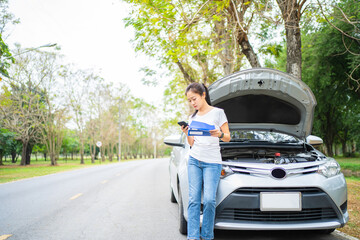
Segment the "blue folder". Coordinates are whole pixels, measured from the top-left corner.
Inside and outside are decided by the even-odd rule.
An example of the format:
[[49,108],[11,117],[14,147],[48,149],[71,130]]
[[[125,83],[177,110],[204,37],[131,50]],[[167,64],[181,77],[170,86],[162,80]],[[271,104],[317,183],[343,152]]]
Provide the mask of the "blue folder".
[[210,125],[202,122],[196,121],[192,121],[190,125],[189,126],[188,135],[191,136],[211,136],[210,132],[208,131],[216,129],[214,125]]

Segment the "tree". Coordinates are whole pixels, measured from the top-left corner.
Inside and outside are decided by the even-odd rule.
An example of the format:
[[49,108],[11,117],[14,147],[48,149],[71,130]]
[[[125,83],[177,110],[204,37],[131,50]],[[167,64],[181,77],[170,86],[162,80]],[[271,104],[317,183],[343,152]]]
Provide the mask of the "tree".
[[[329,155],[334,155],[333,147],[336,142],[341,142],[343,146],[350,140],[356,136],[350,136],[349,132],[354,134],[355,128],[359,125],[355,124],[359,121],[359,108],[358,97],[355,92],[350,89],[348,84],[346,72],[351,68],[351,63],[353,55],[347,51],[343,43],[343,35],[335,29],[325,23],[315,26],[308,26],[308,31],[303,40],[303,80],[310,86],[314,93],[318,103],[315,113],[314,132],[323,138]],[[332,23],[337,26],[345,24],[344,22],[334,20]],[[360,46],[357,46],[359,53]],[[345,147],[343,147],[345,152],[346,153]]]
[[13,141],[14,135],[13,133],[6,129],[0,128],[0,165],[4,165],[3,163],[3,159],[4,153],[5,153],[7,149],[11,147]]
[[300,22],[302,14],[306,7],[305,2],[306,4],[307,0],[276,0],[277,3],[281,11],[282,18],[284,22],[286,35],[287,51],[287,59],[286,68],[287,72],[293,75],[299,79],[301,79],[302,75],[301,62],[301,35]]
[[[10,71],[11,78],[6,79],[7,85],[3,88],[4,92],[0,107],[4,115],[4,126],[15,133],[17,139],[21,141],[23,145],[21,165],[30,164],[30,157],[33,145],[38,141],[46,139],[45,135],[51,128],[51,122],[55,121],[53,109],[55,109],[51,101],[53,97],[60,96],[60,88],[56,88],[56,94],[53,92],[60,65],[58,63],[58,55],[54,53],[49,53],[38,51],[32,51],[17,56],[16,64],[12,65]],[[53,155],[55,150],[47,148],[48,153]],[[16,52],[22,52],[19,47]]]
[[[19,23],[19,19],[16,19],[14,15],[8,11],[8,0],[0,0],[0,74],[3,76],[8,77],[8,69],[10,66],[10,64],[13,64],[15,59],[13,57],[7,45],[4,41],[4,37],[5,29],[7,26],[12,25]],[[0,76],[0,80],[1,82],[1,78]]]
[[141,51],[152,57],[156,57],[160,60],[161,64],[167,67],[172,73],[176,68],[182,75],[186,84],[196,81],[200,81],[206,84],[212,83],[220,76],[226,75],[238,70],[242,64],[240,60],[243,53],[253,67],[259,67],[260,63],[256,54],[250,43],[248,32],[253,15],[247,16],[246,13],[248,9],[253,8],[252,11],[256,11],[263,5],[259,4],[254,5],[252,1],[241,0],[221,1],[140,1],[127,0],[134,7],[130,17],[125,19],[126,25],[134,27],[136,34],[135,33],[136,50]]
[[51,165],[57,165],[57,160],[62,146],[65,128],[65,124],[67,120],[65,113],[66,109],[61,109],[53,110],[50,106],[47,111],[42,116],[44,123],[44,127],[42,128],[43,132],[42,133],[43,141],[45,144],[51,161]]
[[99,77],[92,73],[83,70],[79,70],[73,71],[68,67],[63,69],[61,75],[64,80],[65,84],[66,94],[67,103],[73,114],[73,120],[77,127],[77,133],[79,134],[80,152],[80,163],[84,165],[84,157],[85,137],[85,133],[86,121],[88,120],[87,105],[87,99],[89,96],[89,91],[90,85],[95,84]]
[[32,147],[33,144],[40,139],[40,134],[41,124],[40,118],[44,103],[41,95],[36,86],[34,87],[30,81],[26,84],[14,81],[10,83],[11,88],[3,87],[4,92],[0,100],[0,111],[4,114],[3,123],[4,127],[15,133],[15,138],[23,143],[22,150],[21,165],[30,164],[29,159]]
[[351,68],[347,70],[347,74],[350,81],[354,81],[350,84],[352,89],[360,93],[360,56],[359,51],[360,39],[359,35],[360,31],[359,21],[360,17],[360,2],[356,0],[344,0],[337,3],[331,6],[330,10],[327,10],[326,5],[322,4],[317,0],[323,17],[329,24],[332,27],[336,30],[342,35],[344,48],[344,53],[342,54],[347,54],[350,59],[351,64]]

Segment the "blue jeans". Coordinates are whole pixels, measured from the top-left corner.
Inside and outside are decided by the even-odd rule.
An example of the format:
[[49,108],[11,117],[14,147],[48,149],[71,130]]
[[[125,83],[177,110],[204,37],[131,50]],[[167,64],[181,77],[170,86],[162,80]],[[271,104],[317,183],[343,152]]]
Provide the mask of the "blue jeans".
[[[188,163],[189,194],[188,217],[188,239],[201,239],[210,240],[214,238],[214,226],[216,202],[216,194],[219,182],[222,167],[221,164],[209,163],[201,162],[191,156],[190,155]],[[202,186],[204,186],[203,207],[203,219],[200,236],[200,218],[201,198]]]

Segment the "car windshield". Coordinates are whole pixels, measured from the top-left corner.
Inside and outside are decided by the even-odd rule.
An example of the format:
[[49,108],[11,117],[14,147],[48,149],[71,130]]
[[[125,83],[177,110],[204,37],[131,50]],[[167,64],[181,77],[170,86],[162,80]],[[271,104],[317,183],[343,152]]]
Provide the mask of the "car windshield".
[[263,142],[284,143],[296,143],[300,142],[300,140],[290,135],[282,133],[265,131],[245,130],[231,130],[231,141],[234,142]]

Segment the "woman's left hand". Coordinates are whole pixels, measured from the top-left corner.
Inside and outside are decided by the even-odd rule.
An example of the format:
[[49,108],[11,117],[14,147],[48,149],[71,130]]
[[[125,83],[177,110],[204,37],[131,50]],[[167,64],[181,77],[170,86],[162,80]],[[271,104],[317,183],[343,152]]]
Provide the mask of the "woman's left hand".
[[213,130],[209,130],[210,133],[212,137],[220,137],[222,133],[219,129],[215,129]]

